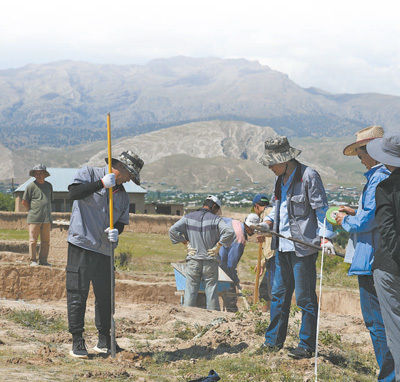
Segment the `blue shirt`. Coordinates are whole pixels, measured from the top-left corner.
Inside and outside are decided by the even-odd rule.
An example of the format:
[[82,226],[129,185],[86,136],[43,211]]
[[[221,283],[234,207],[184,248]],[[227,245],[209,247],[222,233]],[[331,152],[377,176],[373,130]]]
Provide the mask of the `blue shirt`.
[[384,165],[380,164],[373,167],[364,174],[367,181],[360,199],[358,208],[355,216],[346,216],[343,220],[342,225],[343,229],[350,233],[349,241],[346,250],[345,262],[352,262],[349,271],[349,275],[372,275],[371,269],[374,258],[374,253],[378,245],[380,239],[378,230],[375,219],[375,212],[376,208],[375,193],[377,185],[382,181],[388,177],[390,173]]

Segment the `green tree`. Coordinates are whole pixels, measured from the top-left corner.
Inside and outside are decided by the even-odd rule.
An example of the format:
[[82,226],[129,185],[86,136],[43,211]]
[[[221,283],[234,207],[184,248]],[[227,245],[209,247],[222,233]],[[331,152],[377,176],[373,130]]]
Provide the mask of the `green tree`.
[[12,195],[8,194],[0,193],[0,211],[14,211],[15,201],[14,197]]

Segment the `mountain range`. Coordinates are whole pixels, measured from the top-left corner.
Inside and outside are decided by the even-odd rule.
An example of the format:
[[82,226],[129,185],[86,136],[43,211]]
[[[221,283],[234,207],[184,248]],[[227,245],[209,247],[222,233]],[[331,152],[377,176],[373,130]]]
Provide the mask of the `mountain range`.
[[137,135],[188,122],[213,120],[240,121],[273,128],[277,133],[300,137],[349,136],[357,130],[370,124],[382,124],[386,129],[400,129],[400,97],[377,94],[331,94],[315,88],[302,88],[283,74],[257,62],[239,59],[173,57],[169,59],[159,59],[151,61],[145,65],[103,65],[71,61],[63,61],[38,65],[31,64],[20,68],[0,70],[0,135],[2,144],[11,149],[26,147],[50,146],[55,147],[68,146],[105,139],[106,112],[112,113],[113,136],[117,138]]
[[[141,174],[144,188],[154,190],[174,187],[180,190],[205,192],[229,190],[233,187],[244,189],[252,188],[271,191],[274,177],[273,173],[257,161],[264,151],[264,140],[277,134],[272,128],[253,125],[245,122],[216,120],[191,123],[162,129],[132,137],[113,139],[112,151],[115,158],[123,151],[131,150],[139,154],[146,161]],[[83,165],[104,166],[107,153],[107,142],[103,140],[73,146],[56,148],[52,147],[22,148],[11,150],[2,148],[2,160],[5,165],[0,170],[0,179],[8,179],[13,177],[20,182],[25,181],[30,168],[35,163],[43,163],[50,167],[79,167]],[[342,153],[343,147],[355,139],[351,137],[291,137],[290,142],[293,146],[302,150],[299,160],[317,169],[325,182],[340,185],[361,185],[363,169],[357,158],[345,157]]]

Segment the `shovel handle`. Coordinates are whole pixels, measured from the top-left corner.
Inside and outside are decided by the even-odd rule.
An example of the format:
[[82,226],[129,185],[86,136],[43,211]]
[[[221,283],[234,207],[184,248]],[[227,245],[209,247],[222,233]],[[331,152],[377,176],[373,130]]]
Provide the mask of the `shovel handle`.
[[261,242],[259,242],[258,253],[257,264],[256,273],[256,277],[254,289],[254,298],[253,303],[257,303],[259,300],[259,284],[261,265],[262,253],[263,247],[263,243]]

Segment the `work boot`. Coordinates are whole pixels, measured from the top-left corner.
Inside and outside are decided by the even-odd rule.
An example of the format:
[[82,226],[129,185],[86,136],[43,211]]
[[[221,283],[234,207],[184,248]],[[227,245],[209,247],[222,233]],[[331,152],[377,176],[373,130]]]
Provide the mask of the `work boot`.
[[[107,354],[111,353],[111,336],[109,335],[99,334],[98,338],[98,342],[96,346],[92,348],[94,351],[100,354]],[[116,342],[116,351],[117,353],[122,351],[123,349],[119,347],[119,346]]]
[[86,348],[85,341],[81,334],[77,334],[79,335],[73,335],[73,342],[72,349],[69,354],[73,357],[80,358],[88,358],[88,353]]
[[289,350],[289,351],[288,355],[293,358],[296,359],[300,359],[311,358],[313,354],[312,351],[306,349],[302,347],[298,346],[299,347]]

